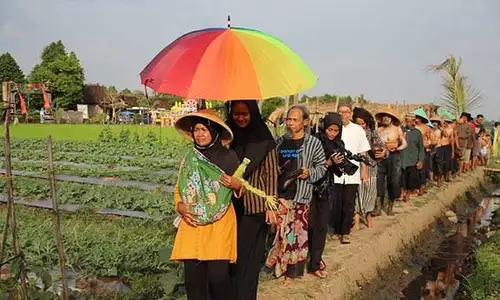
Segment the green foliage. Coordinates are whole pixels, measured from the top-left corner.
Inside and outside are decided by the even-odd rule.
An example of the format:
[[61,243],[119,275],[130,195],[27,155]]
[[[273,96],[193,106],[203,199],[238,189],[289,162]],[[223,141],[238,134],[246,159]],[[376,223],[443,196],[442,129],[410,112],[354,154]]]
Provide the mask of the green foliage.
[[98,140],[102,143],[107,143],[115,141],[111,130],[109,126],[104,126],[99,134]]
[[461,58],[456,59],[453,55],[449,55],[449,57],[442,63],[438,65],[433,65],[429,67],[429,70],[433,72],[438,72],[441,74],[443,81],[442,85],[444,90],[442,93],[442,101],[445,107],[451,111],[458,118],[462,112],[468,112],[477,108],[481,105],[483,98],[482,93],[467,83],[467,78],[460,73],[460,69],[462,62]]
[[271,113],[275,111],[280,106],[284,105],[284,99],[279,97],[275,97],[275,98],[265,100],[262,105],[261,111],[262,119],[267,120]]
[[500,299],[500,254],[498,250],[500,249],[500,232],[498,232],[490,238],[487,242],[480,247],[476,255],[477,265],[471,277],[467,278],[467,284],[468,290],[473,300],[491,300]]
[[[158,168],[162,168],[166,166],[161,162],[162,160],[179,159],[183,157],[185,153],[184,149],[190,147],[189,143],[185,141],[169,140],[164,144],[157,144],[152,147],[147,147],[143,144],[131,144],[126,147],[117,147],[112,131],[111,134],[105,132],[105,135],[112,138],[103,142],[97,141],[92,142],[86,141],[79,141],[57,140],[53,141],[53,149],[54,155],[63,155],[60,157],[69,157],[69,161],[78,162],[113,163],[118,163],[125,166],[148,166],[153,167],[148,163],[153,160],[158,162]],[[18,153],[19,157],[35,157],[45,158],[47,150],[46,139],[11,139],[11,145],[12,151]],[[134,156],[133,159],[122,156]],[[0,153],[3,153],[3,148],[0,148]],[[78,154],[83,157],[78,159]]]
[[89,119],[89,123],[94,124],[104,124],[104,123],[106,119],[106,114],[103,112],[99,112],[97,113]]
[[[67,265],[83,275],[132,277],[139,274],[148,274],[178,272],[179,264],[171,261],[165,261],[160,258],[160,252],[172,248],[173,236],[173,230],[163,222],[141,220],[123,217],[100,217],[89,214],[61,214],[61,228]],[[19,238],[27,264],[48,269],[58,266],[58,257],[54,231],[52,213],[24,207],[16,207],[16,216],[18,220],[18,230]],[[8,238],[7,256],[12,258],[13,254],[11,239]],[[5,207],[1,207],[0,212],[0,220],[4,223]]]
[[[65,109],[72,108],[76,108],[76,104],[82,100],[83,94],[84,73],[79,60],[74,52],[67,53],[65,48],[61,41],[57,41],[50,44],[43,49],[41,56],[42,61],[34,67],[29,77],[30,82],[36,82],[43,83],[50,81],[52,89],[54,106]],[[40,107],[41,103],[37,105]]]
[[120,131],[118,142],[122,144],[128,144],[130,141],[130,134],[131,134],[129,129],[124,130]]
[[[21,69],[15,60],[9,52],[0,55],[0,84],[5,81],[13,81],[17,83],[21,83],[25,81],[25,77]],[[3,92],[0,88],[0,97],[2,97]]]
[[[173,173],[154,173],[149,170],[143,169],[135,171],[125,171],[120,169],[96,167],[82,167],[62,165],[56,165],[54,167],[56,173],[59,174],[72,175],[80,177],[86,177],[111,178],[130,181],[135,181],[147,183],[155,185],[174,185],[177,179],[177,174]],[[28,162],[16,161],[11,164],[14,170],[30,171],[46,173],[48,172],[47,163],[42,161],[38,162]],[[4,167],[4,162],[0,162],[0,166]]]
[[[69,182],[58,182],[56,187],[58,200],[58,204],[78,204],[90,209],[99,209],[106,208],[137,211],[143,211],[151,215],[159,215],[174,216],[175,214],[173,195],[160,191],[144,191],[139,189],[122,187],[94,185]],[[26,201],[48,200],[51,196],[48,180],[22,177],[16,177],[14,181],[14,194]],[[5,190],[5,179],[0,179],[0,186]]]
[[25,81],[25,77],[21,69],[14,58],[13,58],[11,54],[7,52],[1,55],[0,56],[0,83],[6,81],[13,81],[17,83],[22,83]]

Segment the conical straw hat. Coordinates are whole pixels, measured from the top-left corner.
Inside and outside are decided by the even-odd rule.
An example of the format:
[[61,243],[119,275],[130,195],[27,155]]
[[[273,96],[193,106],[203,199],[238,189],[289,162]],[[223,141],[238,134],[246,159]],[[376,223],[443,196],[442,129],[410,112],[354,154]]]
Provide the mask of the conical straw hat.
[[444,109],[444,111],[443,109],[439,115],[442,117],[446,116],[450,121],[454,121],[455,119],[454,115],[449,112],[448,110]]
[[219,130],[220,137],[221,143],[225,146],[231,143],[234,137],[231,130],[213,110],[208,109],[204,109],[196,112],[192,112],[181,116],[176,120],[175,124],[175,128],[185,137],[189,140],[193,142],[192,132],[192,128],[197,118],[203,118],[211,121],[219,125],[221,130]]
[[415,115],[416,116],[424,119],[424,123],[428,123],[429,121],[429,119],[426,113],[422,108],[419,108],[413,111],[413,112]]
[[452,120],[447,116],[449,115],[444,115],[440,118],[444,121],[442,122],[447,122],[451,123],[454,121]]
[[432,128],[436,127],[432,124],[432,122],[429,121],[426,125],[431,128]]
[[390,116],[393,120],[394,125],[399,125],[400,123],[400,119],[397,115],[396,111],[393,109],[388,107],[382,109],[378,112],[375,115],[376,120],[379,122],[380,122],[383,116],[386,115]]
[[442,121],[442,118],[438,117],[440,116],[434,115],[430,118],[430,122],[439,122],[441,125]]

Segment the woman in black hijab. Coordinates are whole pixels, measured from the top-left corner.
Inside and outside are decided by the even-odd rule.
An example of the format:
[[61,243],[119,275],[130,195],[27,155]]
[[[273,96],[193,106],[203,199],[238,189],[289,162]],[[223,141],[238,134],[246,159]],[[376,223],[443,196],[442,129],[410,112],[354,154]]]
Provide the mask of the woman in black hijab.
[[334,184],[334,178],[335,174],[342,174],[342,169],[339,164],[343,163],[343,158],[341,154],[344,144],[341,139],[342,129],[342,123],[340,115],[334,112],[328,112],[320,121],[319,130],[315,135],[322,143],[325,153],[328,166],[326,174],[317,184],[311,206],[310,214],[309,235],[309,253],[310,259],[308,268],[308,272],[320,278],[325,278],[327,273],[323,271],[326,267],[322,259],[322,255],[324,250],[328,229],[328,225],[332,215],[332,195],[331,188]]
[[[229,104],[227,124],[234,133],[234,139],[230,146],[236,153],[240,161],[247,157],[250,162],[243,177],[254,187],[263,191],[269,196],[277,196],[278,188],[278,173],[276,143],[271,133],[262,118],[256,101],[245,100],[247,101],[234,101]],[[238,255],[235,274],[238,295],[237,300],[257,300],[257,289],[260,270],[264,260],[266,239],[269,224],[276,224],[275,212],[271,211],[266,205],[265,199],[252,193],[245,193],[242,199],[234,199],[234,204],[237,216],[238,232]]]
[[[180,133],[193,142],[193,148],[188,151],[180,166],[179,175],[174,194],[175,207],[180,217],[176,223],[178,228],[172,252],[171,259],[176,261],[183,262],[186,292],[188,300],[205,300],[211,295],[214,299],[229,300],[235,299],[235,291],[232,277],[230,273],[230,264],[236,262],[237,256],[237,224],[235,211],[232,204],[232,195],[236,194],[241,195],[242,186],[240,182],[232,176],[239,164],[237,156],[234,152],[225,147],[231,142],[233,136],[231,130],[213,111],[203,110],[181,116],[176,122],[175,127]],[[225,186],[230,189],[222,189],[219,183]],[[216,210],[211,209],[215,206]]]

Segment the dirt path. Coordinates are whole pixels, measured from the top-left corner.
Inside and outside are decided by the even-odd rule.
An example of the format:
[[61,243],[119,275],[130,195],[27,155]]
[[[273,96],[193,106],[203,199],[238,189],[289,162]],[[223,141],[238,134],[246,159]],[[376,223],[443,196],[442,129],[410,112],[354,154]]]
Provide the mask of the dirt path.
[[361,284],[377,276],[377,269],[382,268],[388,264],[390,260],[397,259],[400,250],[404,245],[409,243],[438,216],[458,197],[462,195],[469,189],[478,185],[484,178],[483,168],[476,168],[475,171],[459,177],[439,188],[435,187],[431,189],[423,197],[412,197],[414,206],[407,207],[399,201],[395,206],[396,216],[392,217],[382,216],[375,219],[375,228],[362,230],[351,235],[351,245],[342,245],[337,241],[328,241],[325,249],[324,258],[329,276],[327,279],[321,280],[308,274],[304,278],[290,283],[285,283],[283,279],[262,281],[259,288],[259,299],[264,300],[325,299],[350,299],[351,293],[357,292]]

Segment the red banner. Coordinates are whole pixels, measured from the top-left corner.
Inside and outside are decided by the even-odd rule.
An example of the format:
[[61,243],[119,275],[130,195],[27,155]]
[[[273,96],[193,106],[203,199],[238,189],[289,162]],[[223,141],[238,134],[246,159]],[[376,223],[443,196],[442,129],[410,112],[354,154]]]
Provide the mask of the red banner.
[[22,94],[19,91],[18,93],[20,101],[20,106],[22,115],[26,115],[27,114],[27,110],[25,104]]
[[44,106],[43,106],[45,109],[50,108],[50,105],[47,94],[46,93],[43,85],[41,85],[40,89],[41,89],[43,96],[44,102]]

